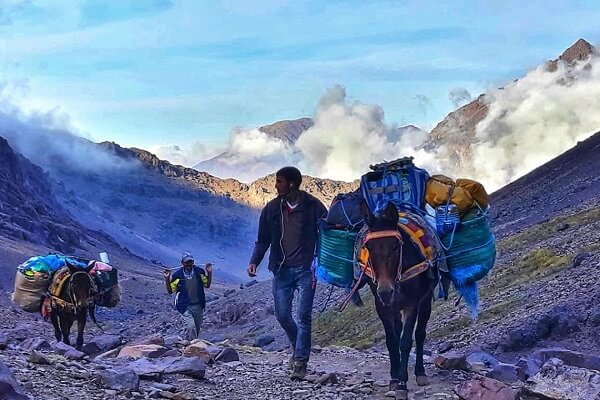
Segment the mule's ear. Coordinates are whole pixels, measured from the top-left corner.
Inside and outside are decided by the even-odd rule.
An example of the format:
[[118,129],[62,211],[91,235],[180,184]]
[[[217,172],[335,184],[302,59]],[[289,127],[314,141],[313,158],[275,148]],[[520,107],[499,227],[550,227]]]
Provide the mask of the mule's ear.
[[369,208],[366,201],[363,199],[361,203],[361,214],[363,219],[367,226],[371,226],[375,219],[375,217]]
[[75,271],[76,273],[76,267],[73,265],[67,260],[65,260],[65,264],[69,269],[72,275]]
[[89,261],[87,266],[85,270],[86,273],[90,273],[90,271],[94,268],[96,261],[94,260],[90,260],[92,261]]
[[399,219],[398,211],[396,207],[392,202],[388,202],[388,203],[382,214],[382,216],[385,220],[391,222],[389,223],[397,224]]

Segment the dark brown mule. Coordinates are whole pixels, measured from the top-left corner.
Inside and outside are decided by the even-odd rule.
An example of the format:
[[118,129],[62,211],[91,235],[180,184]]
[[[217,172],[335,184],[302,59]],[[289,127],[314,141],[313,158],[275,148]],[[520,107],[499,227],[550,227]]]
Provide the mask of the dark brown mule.
[[366,278],[375,299],[376,311],[384,326],[387,347],[390,359],[390,390],[396,391],[396,399],[408,399],[408,361],[413,342],[413,331],[416,344],[416,354],[415,373],[418,386],[424,386],[428,384],[423,362],[423,348],[426,336],[426,327],[430,317],[434,290],[438,281],[438,272],[436,266],[428,264],[426,269],[411,277],[411,268],[425,262],[425,258],[406,233],[398,229],[399,216],[396,207],[390,203],[378,218],[371,213],[365,203],[362,208],[364,219],[368,228],[368,232],[364,243],[369,253],[368,265],[372,271],[372,278]]
[[62,289],[58,295],[51,297],[52,310],[51,315],[51,320],[54,327],[56,339],[70,346],[70,330],[74,322],[77,321],[77,331],[76,348],[80,351],[83,345],[83,339],[84,329],[86,325],[88,310],[91,318],[95,321],[95,310],[94,297],[97,292],[97,288],[94,279],[89,273],[91,267],[85,270],[75,268],[67,263],[70,273],[70,275],[62,286]]

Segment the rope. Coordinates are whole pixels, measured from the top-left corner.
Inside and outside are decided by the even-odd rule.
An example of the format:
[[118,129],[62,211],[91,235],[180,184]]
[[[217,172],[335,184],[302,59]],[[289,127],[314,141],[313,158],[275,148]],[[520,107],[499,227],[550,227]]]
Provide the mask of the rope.
[[349,225],[352,229],[349,230],[354,230],[357,225],[364,221],[365,220],[361,218],[360,220],[355,223],[353,223],[346,212],[343,200],[340,200],[342,210],[347,221],[348,221]]
[[338,306],[338,310],[339,312],[343,312],[349,302],[356,292],[358,287],[359,287],[365,274],[364,268],[363,270],[362,268],[361,274],[359,278],[354,286],[344,301]]
[[324,305],[321,310],[321,313],[325,311],[328,305],[332,295],[332,293],[334,289],[334,285],[330,285],[330,288],[328,296]]

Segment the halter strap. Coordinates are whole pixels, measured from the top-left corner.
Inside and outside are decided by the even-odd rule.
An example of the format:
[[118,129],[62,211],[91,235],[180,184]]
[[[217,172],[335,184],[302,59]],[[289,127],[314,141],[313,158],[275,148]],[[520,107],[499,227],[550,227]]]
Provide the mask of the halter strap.
[[367,243],[369,241],[373,239],[377,239],[389,237],[394,237],[402,244],[403,244],[403,240],[401,235],[399,231],[397,230],[385,230],[381,231],[369,232],[365,237],[363,241],[363,245]]

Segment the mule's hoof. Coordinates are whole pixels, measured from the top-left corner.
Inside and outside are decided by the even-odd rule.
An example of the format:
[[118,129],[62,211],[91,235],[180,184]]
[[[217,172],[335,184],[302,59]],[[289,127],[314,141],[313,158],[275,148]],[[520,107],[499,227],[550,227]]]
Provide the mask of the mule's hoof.
[[395,393],[395,399],[398,400],[408,400],[408,390],[396,390]]
[[427,376],[423,375],[421,376],[417,376],[416,378],[416,382],[418,386],[427,386],[429,385],[429,381]]

